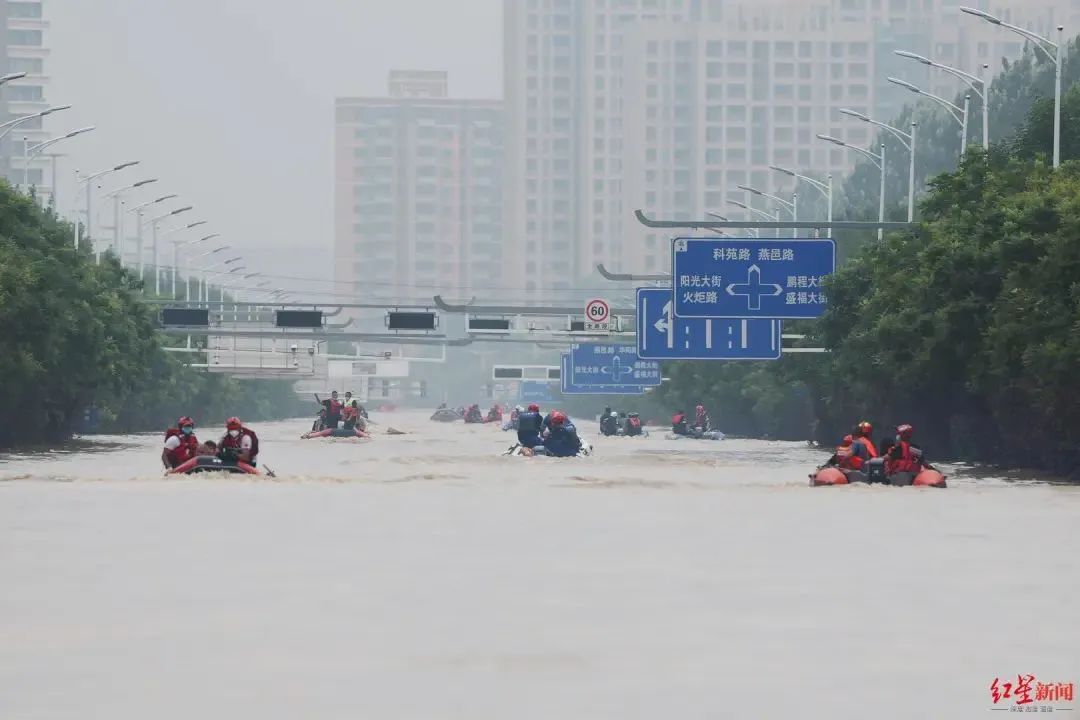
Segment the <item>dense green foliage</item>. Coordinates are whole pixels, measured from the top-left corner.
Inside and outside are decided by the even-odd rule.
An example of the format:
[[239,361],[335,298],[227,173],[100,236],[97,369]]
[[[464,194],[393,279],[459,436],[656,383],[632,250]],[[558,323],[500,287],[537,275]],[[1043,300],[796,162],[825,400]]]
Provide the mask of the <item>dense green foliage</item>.
[[[1052,139],[1052,76],[1049,66],[1026,57],[995,80],[991,96],[992,150],[972,146],[958,169],[959,132],[945,132],[948,118],[922,119],[920,177],[932,177],[920,203],[916,232],[887,235],[882,243],[864,234],[841,238],[849,259],[829,282],[830,308],[820,321],[799,326],[832,352],[828,355],[790,356],[771,364],[674,363],[666,370],[673,380],[660,393],[672,407],[700,400],[712,407],[724,430],[748,427],[756,434],[834,442],[858,420],[871,419],[883,434],[898,422],[913,422],[921,442],[936,457],[953,456],[1075,473],[1080,465],[1080,403],[1073,392],[1080,369],[1080,84],[1080,61],[1067,62],[1061,169],[1049,168]],[[836,216],[866,218],[876,215],[876,171],[860,166],[844,185],[847,203]],[[890,197],[906,199],[906,180],[899,165],[889,175]],[[904,219],[903,205],[890,206],[890,219]],[[974,123],[972,138],[982,135]]]
[[141,283],[110,258],[97,265],[87,251],[72,248],[72,227],[0,181],[0,445],[67,439],[89,405],[99,407],[104,428],[115,430],[144,430],[160,428],[186,413],[216,424],[228,415],[242,413],[253,420],[294,412],[296,401],[286,383],[240,382],[221,376],[195,372],[163,352],[153,313],[141,300]]

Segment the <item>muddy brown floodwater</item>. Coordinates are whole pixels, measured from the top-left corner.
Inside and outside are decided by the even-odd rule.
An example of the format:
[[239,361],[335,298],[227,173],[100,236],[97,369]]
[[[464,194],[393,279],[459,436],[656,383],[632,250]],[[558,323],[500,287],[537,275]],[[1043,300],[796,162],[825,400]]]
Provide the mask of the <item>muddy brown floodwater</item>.
[[[1080,681],[1080,488],[1021,476],[1008,478],[950,466],[949,490],[875,487],[809,488],[806,476],[823,454],[797,443],[731,440],[709,442],[595,437],[595,425],[582,423],[597,452],[590,459],[500,458],[512,439],[494,427],[433,424],[424,413],[383,415],[374,442],[298,439],[309,420],[256,426],[277,480],[206,476],[164,479],[158,466],[159,435],[104,437],[68,452],[0,456],[0,717],[5,720],[395,718],[423,719],[986,718],[992,679],[1027,674],[1055,683]],[[410,434],[382,436],[388,424]]]

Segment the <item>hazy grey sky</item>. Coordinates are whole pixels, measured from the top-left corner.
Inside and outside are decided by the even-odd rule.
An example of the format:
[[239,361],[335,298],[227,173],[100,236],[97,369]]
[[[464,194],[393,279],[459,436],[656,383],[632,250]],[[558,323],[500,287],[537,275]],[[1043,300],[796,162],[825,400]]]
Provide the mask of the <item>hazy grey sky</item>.
[[[149,176],[162,179],[142,191],[142,199],[175,192],[197,208],[185,218],[210,221],[212,230],[248,258],[247,268],[283,275],[322,276],[329,273],[333,238],[332,109],[335,96],[385,93],[388,69],[447,69],[452,96],[500,97],[501,93],[501,0],[47,0],[50,102],[76,106],[53,119],[50,129],[58,132],[93,123],[98,130],[64,145],[70,156],[61,164],[60,209],[66,216],[72,207],[72,170],[95,171],[128,159],[141,159],[141,167],[123,171],[124,184]],[[120,174],[106,188],[119,186]]]

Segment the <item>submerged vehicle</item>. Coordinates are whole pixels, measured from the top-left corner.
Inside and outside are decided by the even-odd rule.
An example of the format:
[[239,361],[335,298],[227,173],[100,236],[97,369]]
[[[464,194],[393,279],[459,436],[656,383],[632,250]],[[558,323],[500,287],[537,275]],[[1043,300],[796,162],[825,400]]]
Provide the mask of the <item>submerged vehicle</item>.
[[809,475],[810,487],[847,485],[856,483],[883,484],[898,486],[913,486],[943,488],[947,487],[946,476],[937,470],[926,468],[917,474],[909,473],[898,473],[890,478],[885,472],[884,459],[879,457],[869,460],[866,464],[866,472],[855,470],[849,470],[827,465],[819,468]]
[[226,461],[214,455],[201,455],[190,459],[174,468],[168,470],[166,474],[194,474],[208,472],[213,472],[237,474],[263,475],[258,469],[240,460]]

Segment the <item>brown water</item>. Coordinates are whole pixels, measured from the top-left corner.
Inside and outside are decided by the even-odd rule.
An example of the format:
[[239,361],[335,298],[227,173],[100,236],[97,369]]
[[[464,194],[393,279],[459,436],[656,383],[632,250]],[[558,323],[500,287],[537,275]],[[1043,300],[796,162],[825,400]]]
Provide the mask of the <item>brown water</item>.
[[594,437],[595,457],[565,460],[499,457],[512,439],[493,427],[435,424],[418,414],[399,414],[379,419],[413,434],[372,441],[298,440],[306,421],[260,427],[263,455],[279,479],[161,478],[157,435],[102,438],[76,452],[0,457],[0,719],[294,718],[983,718],[990,711],[990,681],[1023,672],[1054,683],[1080,681],[1080,487],[980,475],[950,467],[949,490],[861,487],[810,489],[805,477],[823,455],[801,444],[727,440],[715,443]]

